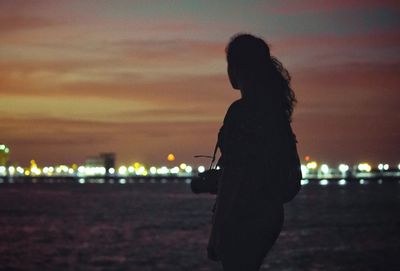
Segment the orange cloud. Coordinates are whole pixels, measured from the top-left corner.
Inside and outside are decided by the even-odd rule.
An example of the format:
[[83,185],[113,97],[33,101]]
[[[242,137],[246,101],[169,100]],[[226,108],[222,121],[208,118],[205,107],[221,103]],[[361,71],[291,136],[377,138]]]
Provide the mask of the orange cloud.
[[[150,163],[161,164],[165,161],[166,153],[175,152],[178,162],[188,161],[197,162],[189,158],[196,154],[211,152],[220,122],[178,122],[133,123],[129,122],[124,123],[76,121],[42,118],[30,119],[0,118],[0,129],[5,132],[0,135],[0,142],[6,142],[11,148],[13,160],[27,162],[26,157],[35,158],[40,164],[70,163],[72,153],[76,162],[82,163],[87,156],[94,155],[101,151],[114,151],[118,153],[118,159],[119,163],[139,161]],[[26,130],[29,130],[30,136],[26,137]],[[198,136],[202,136],[202,142],[198,141]]]

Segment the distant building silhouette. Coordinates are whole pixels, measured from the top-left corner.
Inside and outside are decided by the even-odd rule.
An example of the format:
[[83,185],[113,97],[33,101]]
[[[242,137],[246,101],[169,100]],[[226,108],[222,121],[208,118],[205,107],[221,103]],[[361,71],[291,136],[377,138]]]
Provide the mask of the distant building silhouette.
[[88,167],[104,167],[106,171],[106,175],[108,176],[109,174],[110,168],[115,168],[115,161],[116,157],[115,153],[110,152],[108,153],[101,153],[97,156],[92,156],[87,158],[85,162],[85,166]]
[[115,161],[116,157],[115,153],[102,153],[101,152],[100,157],[103,158],[104,163],[103,161],[103,163],[106,170],[106,175],[109,175],[109,169],[111,168],[115,168]]

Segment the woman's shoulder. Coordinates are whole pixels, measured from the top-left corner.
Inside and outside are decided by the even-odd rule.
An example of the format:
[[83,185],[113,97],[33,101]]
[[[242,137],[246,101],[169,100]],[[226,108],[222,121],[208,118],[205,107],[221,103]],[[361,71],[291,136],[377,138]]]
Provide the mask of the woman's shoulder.
[[234,101],[228,108],[225,115],[224,122],[225,126],[228,122],[231,122],[236,119],[238,118],[238,117],[241,113],[243,106],[243,102],[240,98],[239,100]]
[[242,99],[239,99],[235,101],[229,106],[225,116],[225,120],[232,118],[236,115],[241,111],[243,107],[243,103]]
[[228,110],[228,112],[232,111],[236,111],[241,109],[243,106],[243,100],[241,99],[237,99],[239,100],[236,100],[233,102],[232,103],[229,107]]

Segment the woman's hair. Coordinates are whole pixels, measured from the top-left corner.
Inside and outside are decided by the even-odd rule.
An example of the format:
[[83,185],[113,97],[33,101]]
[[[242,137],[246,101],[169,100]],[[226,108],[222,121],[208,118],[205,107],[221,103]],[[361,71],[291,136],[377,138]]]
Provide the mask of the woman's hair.
[[266,87],[264,95],[273,101],[280,100],[279,107],[281,107],[284,111],[288,120],[291,121],[291,117],[293,112],[293,108],[296,102],[295,94],[290,85],[291,78],[289,73],[278,59],[270,55],[269,47],[265,41],[259,38],[249,34],[238,34],[233,36],[226,48],[226,53],[228,64],[235,69],[242,78],[248,78],[256,81],[255,83],[261,84]]

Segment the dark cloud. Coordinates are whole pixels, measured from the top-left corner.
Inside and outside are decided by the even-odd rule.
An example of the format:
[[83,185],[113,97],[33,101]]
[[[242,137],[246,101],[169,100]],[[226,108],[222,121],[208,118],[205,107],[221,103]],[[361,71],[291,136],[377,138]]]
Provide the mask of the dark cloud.
[[[373,0],[365,0],[361,1],[357,0],[338,0],[334,1],[320,0],[283,0],[285,1],[280,1],[272,6],[273,11],[278,12],[282,14],[292,14],[304,12],[313,12],[336,11],[340,11],[352,9],[366,9],[387,8],[391,8],[395,9],[400,10],[400,3],[395,0],[385,0],[381,1]],[[266,5],[267,8],[271,6]]]

